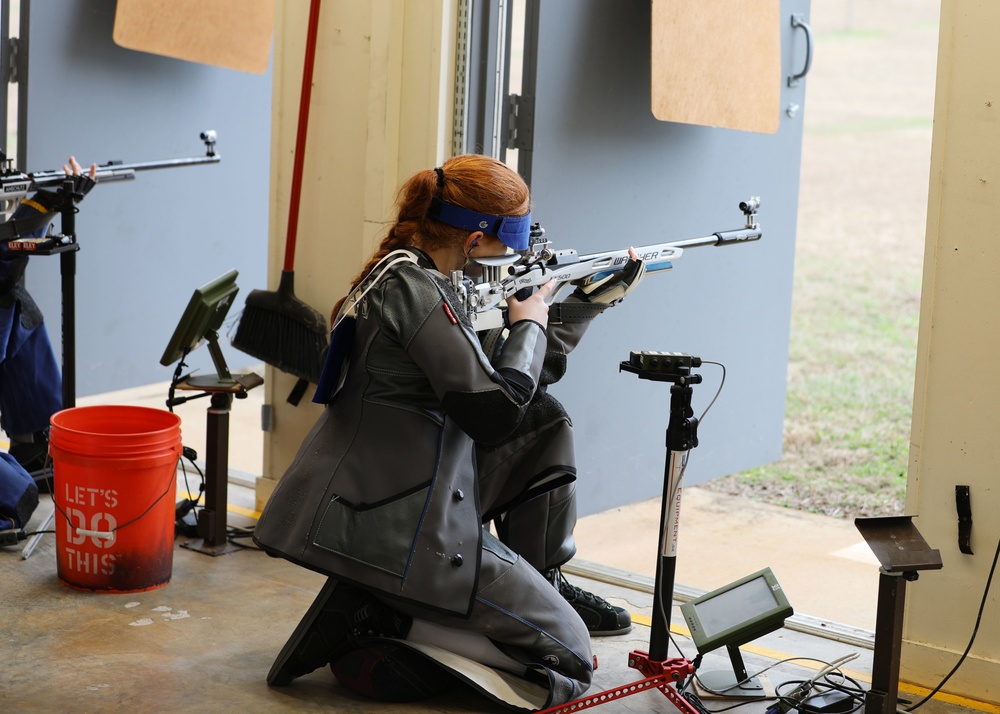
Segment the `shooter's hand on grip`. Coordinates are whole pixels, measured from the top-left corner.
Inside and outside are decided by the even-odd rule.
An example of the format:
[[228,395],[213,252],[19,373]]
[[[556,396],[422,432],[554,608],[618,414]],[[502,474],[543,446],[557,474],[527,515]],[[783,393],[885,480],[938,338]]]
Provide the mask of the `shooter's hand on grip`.
[[588,284],[581,280],[573,295],[587,303],[611,306],[618,304],[633,290],[638,286],[645,274],[645,265],[633,248],[629,248],[630,259],[624,268],[600,280]]
[[97,168],[95,163],[91,163],[88,175],[83,175],[81,166],[73,156],[69,156],[68,164],[63,164],[63,170],[68,178],[73,179],[72,196],[74,204],[79,203],[96,184],[95,177]]
[[510,326],[521,320],[531,320],[541,325],[543,329],[547,327],[549,307],[546,300],[549,295],[555,287],[555,280],[550,280],[542,285],[529,296],[520,301],[515,294],[507,298],[508,320]]

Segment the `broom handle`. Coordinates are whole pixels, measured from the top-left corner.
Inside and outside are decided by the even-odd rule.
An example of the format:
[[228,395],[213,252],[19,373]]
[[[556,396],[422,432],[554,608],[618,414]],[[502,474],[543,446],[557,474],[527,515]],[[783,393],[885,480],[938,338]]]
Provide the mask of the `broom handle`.
[[306,43],[296,142],[294,160],[283,272],[293,271],[304,159],[309,113],[314,62],[316,51],[320,0],[311,0]]

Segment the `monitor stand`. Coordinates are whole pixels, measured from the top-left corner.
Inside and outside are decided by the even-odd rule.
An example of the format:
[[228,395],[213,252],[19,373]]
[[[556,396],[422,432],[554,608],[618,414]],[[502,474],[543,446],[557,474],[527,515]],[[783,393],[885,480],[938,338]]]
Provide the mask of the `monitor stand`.
[[200,539],[181,544],[182,547],[213,556],[223,555],[242,548],[229,542],[227,530],[227,512],[229,416],[233,398],[246,398],[248,391],[263,384],[263,379],[255,373],[234,376],[230,373],[218,343],[217,333],[212,332],[207,337],[208,345],[217,373],[213,375],[191,376],[176,383],[176,389],[201,391],[203,396],[211,396],[211,403],[207,410],[206,435],[205,506],[198,512],[197,529]]
[[718,669],[699,673],[696,681],[699,686],[698,691],[699,696],[754,699],[768,696],[760,677],[748,678],[747,671],[738,646],[734,645],[726,645],[733,668],[732,672]]

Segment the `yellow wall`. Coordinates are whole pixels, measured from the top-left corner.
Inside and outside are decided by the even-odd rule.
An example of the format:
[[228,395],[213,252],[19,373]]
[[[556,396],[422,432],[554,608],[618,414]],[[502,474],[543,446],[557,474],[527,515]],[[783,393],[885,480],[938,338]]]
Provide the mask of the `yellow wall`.
[[[451,112],[454,58],[454,0],[323,0],[320,17],[294,268],[296,296],[326,316],[374,248],[389,217],[397,186],[415,171],[436,166],[450,149]],[[300,0],[277,3],[274,48],[274,96],[272,116],[269,290],[276,290],[283,262],[309,3]],[[297,407],[285,402],[296,378],[267,366],[265,377],[265,402],[273,408],[272,430],[265,435],[263,475],[256,486],[259,509],[294,456],[302,437],[320,413],[309,393]]]
[[[996,366],[1000,360],[1000,74],[997,70],[1000,5],[996,0],[945,0],[942,4],[927,230],[910,463],[906,509],[929,544],[941,551],[944,569],[925,573],[908,588],[901,673],[902,680],[933,687],[954,666],[969,641],[1000,534],[1000,375]],[[1000,703],[1000,583],[994,583],[971,654],[944,690]],[[955,485],[970,485],[973,514],[972,556],[958,551]],[[887,256],[885,270],[893,269]]]

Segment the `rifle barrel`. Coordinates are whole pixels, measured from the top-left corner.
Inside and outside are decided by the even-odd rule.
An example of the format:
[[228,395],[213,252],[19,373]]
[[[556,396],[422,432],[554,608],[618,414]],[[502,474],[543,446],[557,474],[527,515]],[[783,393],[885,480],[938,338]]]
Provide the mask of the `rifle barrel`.
[[[200,157],[182,158],[124,164],[110,162],[106,164],[98,165],[94,178],[97,183],[134,179],[134,172],[139,171],[162,169],[196,165],[217,163],[221,161],[221,156],[214,154]],[[42,188],[56,186],[66,179],[66,174],[62,171],[46,171],[29,174],[36,188]]]

